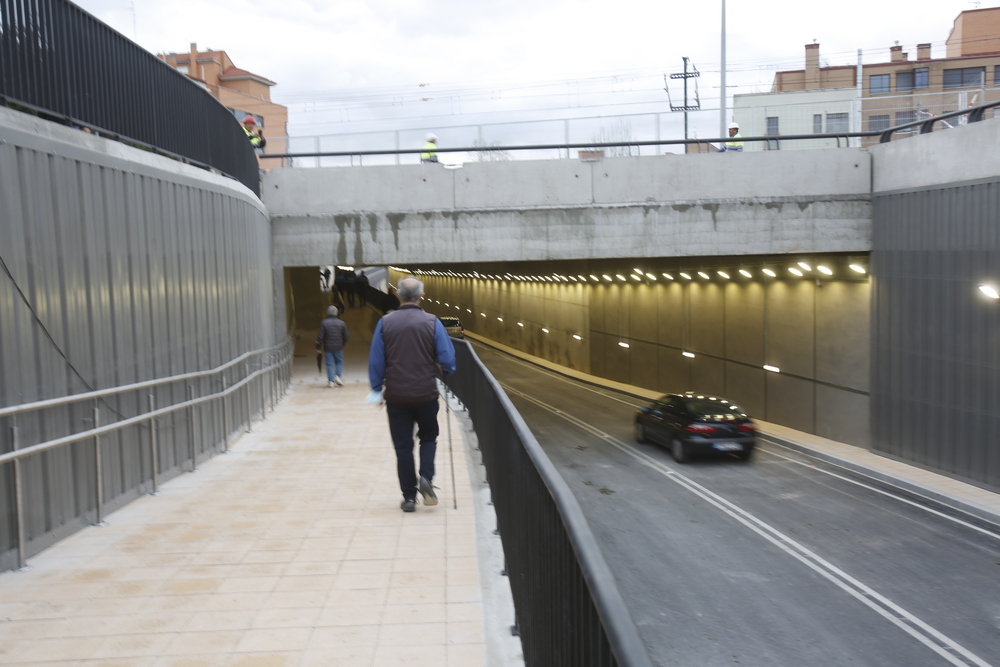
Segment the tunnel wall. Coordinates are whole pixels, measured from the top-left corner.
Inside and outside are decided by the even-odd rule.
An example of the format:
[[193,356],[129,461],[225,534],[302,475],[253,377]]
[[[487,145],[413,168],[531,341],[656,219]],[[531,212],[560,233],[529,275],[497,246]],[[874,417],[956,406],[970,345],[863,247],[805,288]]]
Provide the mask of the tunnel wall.
[[[492,340],[567,367],[607,379],[662,392],[691,390],[719,394],[742,403],[753,416],[839,441],[868,446],[869,288],[868,280],[753,280],[725,282],[565,283],[536,283],[423,276],[426,290],[425,309],[440,315],[459,315],[467,329]],[[765,363],[780,368],[780,374],[763,370]],[[683,351],[694,353],[694,358],[684,357]],[[396,272],[393,283],[404,275]]]
[[1000,171],[992,147],[1000,143],[1000,120],[992,119],[969,126],[872,148],[875,161],[873,280],[872,339],[872,448],[877,452],[995,489],[1000,489],[1000,447],[996,438],[1000,422],[996,406],[1000,391],[1000,303],[983,295],[977,287],[985,282],[1000,290]]

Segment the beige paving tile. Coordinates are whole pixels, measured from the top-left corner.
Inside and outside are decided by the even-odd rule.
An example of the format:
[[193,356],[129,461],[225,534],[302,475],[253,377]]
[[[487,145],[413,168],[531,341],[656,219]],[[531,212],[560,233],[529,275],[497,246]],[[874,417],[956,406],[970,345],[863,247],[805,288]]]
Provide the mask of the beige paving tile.
[[439,646],[447,644],[448,636],[448,624],[442,622],[436,623],[412,623],[396,624],[383,622],[380,628],[378,643],[379,647],[388,646],[397,646],[401,647],[435,645]]
[[277,627],[273,628],[256,628],[243,634],[236,648],[236,652],[271,652],[300,651],[306,648],[312,629],[301,627]]
[[346,647],[338,648],[335,653],[326,649],[308,650],[303,653],[300,667],[372,667],[374,658],[374,646],[370,647]]
[[372,647],[376,646],[379,634],[379,626],[375,625],[365,626],[358,626],[328,626],[315,628],[310,636],[307,650],[311,651],[322,650],[338,650],[343,647]]
[[374,659],[372,663],[373,667],[395,667],[403,665],[440,665],[446,663],[448,654],[447,647],[442,645],[402,647],[392,646],[379,646],[376,651]]

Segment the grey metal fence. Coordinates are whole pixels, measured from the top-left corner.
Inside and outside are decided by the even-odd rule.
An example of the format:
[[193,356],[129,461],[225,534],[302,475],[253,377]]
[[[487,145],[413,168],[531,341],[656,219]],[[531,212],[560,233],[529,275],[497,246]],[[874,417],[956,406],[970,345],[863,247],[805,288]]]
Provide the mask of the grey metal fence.
[[[198,462],[227,449],[233,434],[245,428],[250,431],[255,414],[265,419],[287,387],[291,377],[293,343],[289,340],[277,346],[248,353],[214,369],[0,409],[0,421],[9,435],[12,449],[0,455],[0,477],[5,492],[0,493],[0,569],[25,566],[27,557],[85,525],[102,523],[106,514],[139,495],[157,492],[160,481],[197,468]],[[69,433],[53,438],[44,425],[67,421],[78,425]]]

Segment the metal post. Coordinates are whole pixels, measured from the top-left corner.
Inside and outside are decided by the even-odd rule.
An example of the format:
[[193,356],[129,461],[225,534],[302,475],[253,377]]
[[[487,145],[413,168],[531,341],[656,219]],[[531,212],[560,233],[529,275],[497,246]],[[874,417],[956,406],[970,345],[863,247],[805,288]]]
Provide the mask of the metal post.
[[395,155],[395,164],[398,165],[400,164],[400,153],[398,152],[400,149],[400,139],[399,130],[394,131],[395,139],[395,147],[397,152]]
[[566,158],[569,159],[571,158],[571,150],[568,146],[570,142],[570,138],[569,119],[564,119],[564,140],[567,145],[566,152]]
[[[18,560],[18,568],[23,570],[26,566],[26,531],[24,515],[23,490],[21,459],[14,459],[14,494],[16,525]],[[14,452],[19,449],[18,428],[16,424],[16,413],[12,418],[11,433]]]
[[[150,431],[151,459],[151,471],[152,493],[154,495],[158,494],[158,452],[157,429],[156,418],[151,416],[149,425]],[[148,397],[150,414],[155,412],[155,395],[151,393]]]
[[[266,378],[261,376],[260,381],[260,390],[261,412],[262,420],[267,421],[267,414],[266,397],[265,395],[266,391],[265,387],[266,383]],[[263,364],[261,369],[263,371]]]
[[[188,410],[189,428],[188,426],[189,442],[189,447],[191,459],[191,472],[197,471],[197,452],[195,444],[194,423],[194,410],[193,406],[189,406]],[[194,394],[194,386],[189,384],[187,395],[189,402],[193,400]]]
[[224,432],[223,437],[224,453],[228,452],[229,429],[228,406],[228,397],[225,393],[228,385],[227,380],[224,376],[222,382],[223,391],[222,394],[222,408],[223,426]]
[[720,103],[720,136],[724,139],[727,135],[726,102],[727,104],[726,81],[726,13],[725,0],[722,0],[721,7],[721,80]]
[[248,416],[247,419],[247,433],[252,433],[252,415],[251,394],[252,384],[248,377],[250,376],[249,369],[249,363],[246,361],[244,365],[245,369],[246,391]]
[[[103,483],[102,462],[100,442],[100,435],[95,435],[94,440],[95,462],[96,502],[96,525],[103,525]],[[93,421],[95,430],[100,427],[99,414],[99,407],[95,406],[93,410]]]

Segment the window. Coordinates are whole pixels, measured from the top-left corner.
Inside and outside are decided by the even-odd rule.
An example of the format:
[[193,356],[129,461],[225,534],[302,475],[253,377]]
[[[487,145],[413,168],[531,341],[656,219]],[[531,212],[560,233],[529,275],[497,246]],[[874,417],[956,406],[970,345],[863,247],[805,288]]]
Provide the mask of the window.
[[882,131],[890,127],[890,116],[886,114],[887,115],[873,115],[869,117],[869,131]]
[[826,119],[827,133],[840,133],[849,131],[849,114],[845,112],[846,113],[827,113]]
[[823,130],[822,114],[813,114],[813,134],[822,134]]
[[1000,65],[996,66],[995,65],[994,74],[994,85],[1000,85]]
[[943,85],[945,89],[953,88],[978,87],[985,83],[985,67],[974,67],[967,68],[944,70]]
[[[897,111],[895,114],[895,125],[897,126],[913,122],[917,120],[917,110],[906,110],[904,111]],[[917,128],[914,127],[899,131],[897,134],[903,134],[916,132]]]
[[891,75],[887,74],[880,75],[872,75],[869,77],[870,81],[870,94],[874,94],[887,93],[891,92],[891,85],[890,81]]
[[914,71],[915,85],[913,86],[917,89],[925,89],[929,87],[929,69],[925,67],[923,68],[916,68]]
[[[766,135],[771,136],[777,136],[779,133],[779,117],[766,117]],[[768,140],[766,148],[768,150],[778,150],[778,142],[775,140]]]
[[898,72],[896,75],[896,88],[897,92],[911,92],[914,88],[914,71],[908,71],[906,72]]

